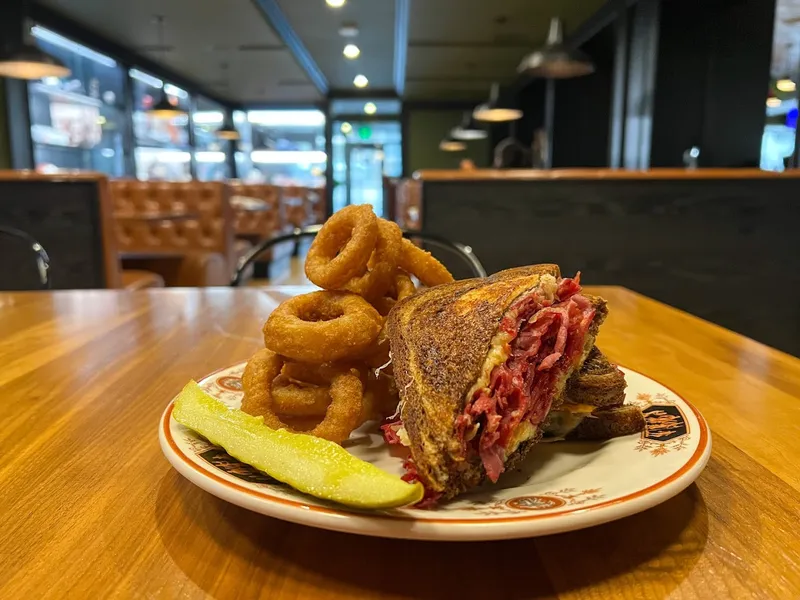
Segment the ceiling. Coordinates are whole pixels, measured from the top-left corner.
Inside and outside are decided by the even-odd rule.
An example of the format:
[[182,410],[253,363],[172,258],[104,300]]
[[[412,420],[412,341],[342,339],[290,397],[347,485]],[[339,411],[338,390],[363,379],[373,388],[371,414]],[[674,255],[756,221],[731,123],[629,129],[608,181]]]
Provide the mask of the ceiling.
[[[416,100],[478,100],[485,97],[492,81],[512,81],[520,58],[544,41],[550,17],[559,15],[564,19],[568,35],[605,3],[600,0],[410,0],[407,46],[396,38],[396,0],[349,0],[339,9],[328,7],[323,0],[266,0],[277,5],[333,92],[354,92],[353,79],[356,74],[367,75],[370,91],[394,92],[395,47],[408,47],[404,97]],[[320,92],[254,0],[42,0],[38,2],[100,34],[154,60],[224,98],[242,103],[311,102],[322,100],[324,94]],[[343,46],[351,41],[361,47],[361,56],[353,62],[342,57]],[[338,35],[343,22],[355,22],[360,32],[350,41]],[[164,42],[161,46],[154,15],[164,15]]]

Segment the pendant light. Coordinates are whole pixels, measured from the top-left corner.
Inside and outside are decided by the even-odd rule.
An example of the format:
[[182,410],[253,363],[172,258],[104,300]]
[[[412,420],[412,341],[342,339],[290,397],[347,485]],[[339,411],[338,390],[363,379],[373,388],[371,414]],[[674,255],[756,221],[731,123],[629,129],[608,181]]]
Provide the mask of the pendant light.
[[[158,102],[149,109],[146,113],[159,118],[169,119],[187,115],[186,111],[170,103],[166,93],[162,87],[161,97]],[[162,50],[162,65],[166,56],[163,31],[164,19],[164,15],[157,15],[154,17],[158,27],[158,33],[159,45]]]
[[560,18],[554,17],[551,21],[547,41],[544,47],[535,51],[524,58],[517,69],[519,73],[537,77],[552,79],[563,79],[583,76],[593,73],[595,69],[594,65],[589,57],[579,50],[567,48],[563,43],[563,25]]
[[500,95],[500,87],[497,82],[492,85],[489,102],[480,105],[475,108],[473,112],[473,116],[477,121],[492,122],[506,122],[521,119],[523,115],[522,111],[511,106],[501,100]]
[[461,124],[455,128],[451,130],[450,136],[456,140],[468,141],[484,139],[488,137],[488,132],[477,124],[470,112],[465,112]]
[[466,149],[466,144],[462,141],[454,139],[448,135],[440,143],[438,148],[442,151],[451,152],[455,152],[462,151]]
[[223,140],[236,141],[240,139],[240,135],[237,129],[235,127],[230,112],[226,112],[226,115],[224,119],[223,124],[216,132],[217,137]]
[[[225,115],[222,126],[216,131],[216,136],[220,139],[230,141],[236,141],[240,139],[240,135],[234,124],[231,111],[225,111]],[[230,86],[229,65],[225,61],[220,65],[223,72],[223,77],[225,81],[225,87],[229,92]]]
[[46,77],[68,77],[71,73],[70,69],[58,59],[44,52],[28,40],[27,27],[28,2],[16,3],[16,10],[12,5],[3,13],[3,19],[7,25],[4,29],[3,34],[7,38],[0,54],[0,77],[7,77],[19,79],[34,80]]

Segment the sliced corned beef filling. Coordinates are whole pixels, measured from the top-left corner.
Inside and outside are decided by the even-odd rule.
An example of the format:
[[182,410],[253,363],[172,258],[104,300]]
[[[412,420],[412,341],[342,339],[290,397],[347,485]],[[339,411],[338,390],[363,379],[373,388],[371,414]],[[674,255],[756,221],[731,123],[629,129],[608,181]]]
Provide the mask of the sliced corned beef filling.
[[457,433],[462,436],[468,453],[475,452],[479,454],[489,479],[495,482],[503,471],[509,445],[519,425],[525,420],[537,428],[548,414],[553,398],[553,388],[559,379],[581,355],[586,335],[595,313],[590,301],[580,294],[579,278],[562,280],[552,303],[535,294],[527,295],[510,308],[508,315],[500,324],[500,328],[510,335],[508,360],[492,369],[488,387],[477,391],[456,423]]

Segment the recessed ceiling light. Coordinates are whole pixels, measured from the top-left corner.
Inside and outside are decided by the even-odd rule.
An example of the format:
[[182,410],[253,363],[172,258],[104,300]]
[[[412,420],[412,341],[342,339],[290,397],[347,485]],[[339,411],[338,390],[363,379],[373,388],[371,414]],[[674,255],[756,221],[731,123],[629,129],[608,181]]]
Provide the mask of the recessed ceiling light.
[[766,102],[766,106],[772,108],[776,108],[780,106],[782,101],[778,98],[774,97],[769,97]]
[[366,102],[363,109],[366,114],[371,115],[375,114],[377,111],[377,106],[372,102]]
[[360,50],[358,46],[354,44],[347,44],[343,50],[343,54],[346,58],[351,59],[357,58],[360,54]]
[[345,4],[346,0],[326,0],[327,5],[336,8],[342,7]]
[[369,82],[366,76],[359,74],[354,78],[353,82],[356,87],[360,88],[364,88],[368,86]]
[[344,134],[348,134],[353,131],[351,130],[353,129],[352,125],[348,122],[344,122],[341,124],[340,131]]
[[339,33],[342,37],[351,38],[358,36],[359,30],[356,22],[346,22],[340,26]]
[[796,84],[790,79],[782,79],[777,81],[776,86],[777,89],[782,92],[792,92],[796,91]]

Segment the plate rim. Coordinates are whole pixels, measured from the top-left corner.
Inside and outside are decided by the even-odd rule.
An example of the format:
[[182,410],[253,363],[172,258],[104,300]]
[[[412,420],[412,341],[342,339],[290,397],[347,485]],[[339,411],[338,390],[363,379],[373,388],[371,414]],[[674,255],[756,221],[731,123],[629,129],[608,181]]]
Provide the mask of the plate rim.
[[[255,512],[309,526],[372,536],[450,541],[528,537],[573,530],[614,520],[646,510],[675,496],[694,482],[702,471],[710,458],[712,443],[710,429],[704,417],[694,405],[672,389],[650,376],[620,364],[627,370],[661,385],[687,406],[698,421],[700,432],[697,448],[680,467],[662,479],[642,489],[587,507],[576,507],[556,512],[489,518],[432,518],[403,513],[384,514],[378,512],[374,514],[352,513],[345,510],[315,505],[299,500],[273,495],[266,491],[255,490],[226,479],[196,463],[179,447],[172,434],[170,427],[175,397],[170,401],[160,417],[159,441],[166,458],[178,472],[192,483],[211,494]],[[534,522],[539,526],[544,522],[560,525],[542,527],[540,532],[521,527],[519,531],[509,530],[508,526],[522,525]],[[247,362],[241,361],[203,376],[198,381],[205,380]],[[397,528],[364,529],[359,526],[373,525],[377,522],[401,527]],[[273,506],[280,515],[265,513],[256,506]],[[412,530],[407,528],[409,524],[418,525],[422,529]],[[221,486],[226,492],[220,497],[217,486]],[[313,514],[315,519],[303,518]],[[482,530],[480,534],[475,534],[476,529]]]

